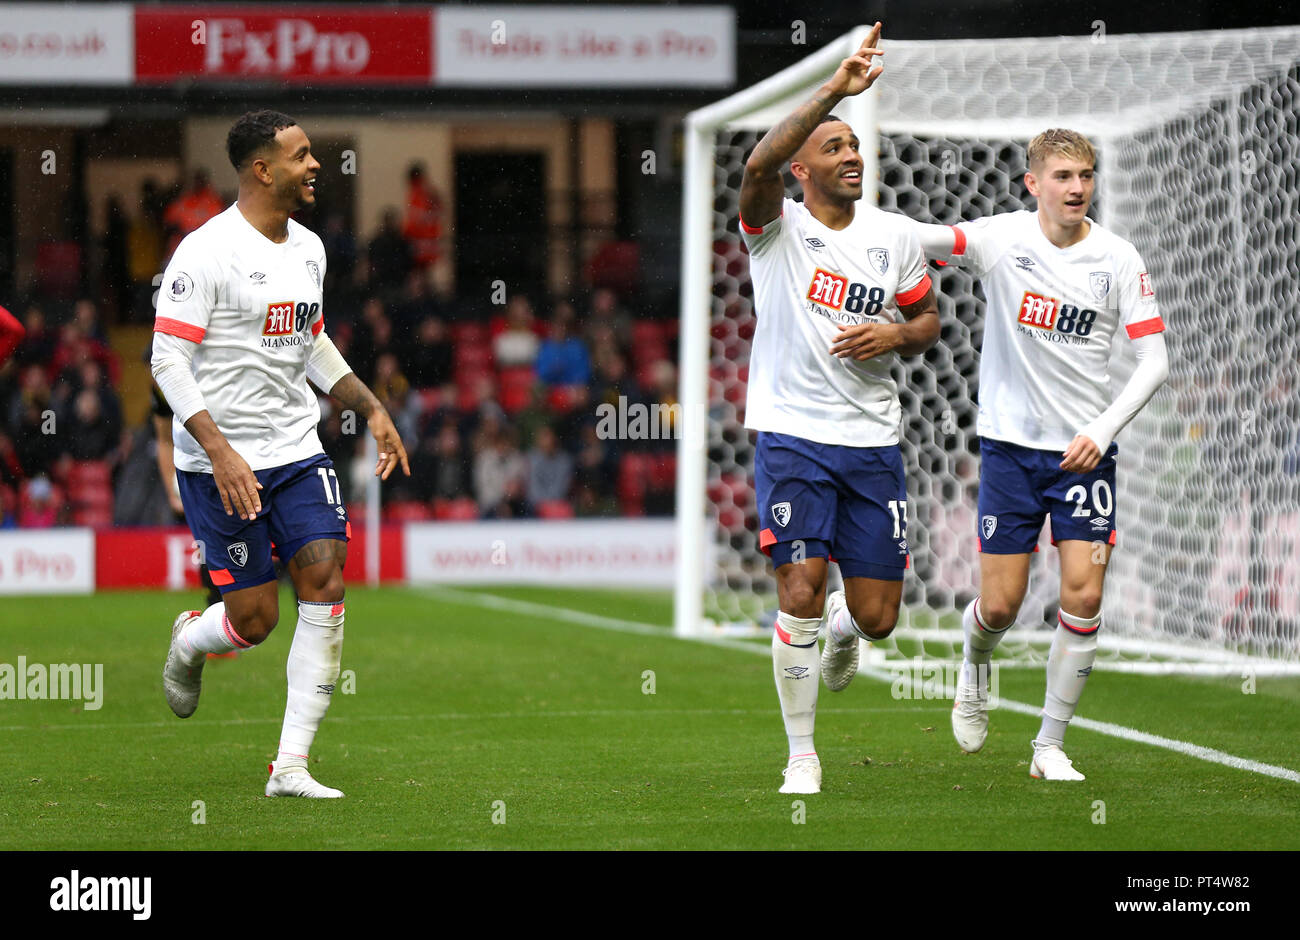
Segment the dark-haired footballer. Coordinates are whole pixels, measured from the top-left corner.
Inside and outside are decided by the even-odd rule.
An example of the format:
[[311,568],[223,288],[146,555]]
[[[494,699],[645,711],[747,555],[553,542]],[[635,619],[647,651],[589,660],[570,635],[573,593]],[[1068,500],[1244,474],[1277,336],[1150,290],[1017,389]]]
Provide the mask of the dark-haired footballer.
[[[750,358],[745,425],[756,432],[755,485],[760,521],[760,545],[774,565],[780,607],[773,637],[774,671],[789,747],[782,793],[820,793],[822,773],[812,738],[820,678],[833,692],[843,689],[858,671],[859,639],[883,640],[896,625],[907,561],[907,495],[900,447],[901,408],[892,370],[899,356],[919,355],[936,343],[941,328],[920,242],[903,221],[872,206],[856,207],[863,194],[863,165],[856,133],[830,111],[840,100],[866,91],[883,71],[876,62],[881,25],[877,22],[861,46],[808,101],[762,137],[747,161],[740,191],[740,227],[749,252],[757,321]],[[802,203],[786,198],[782,167],[787,160],[804,193]],[[826,597],[828,560],[836,560],[846,587]],[[827,635],[821,657],[816,644],[823,625]]]
[[308,380],[366,418],[380,455],[375,473],[385,480],[398,463],[409,476],[407,453],[387,412],[351,370],[324,332],[321,283],[327,266],[321,238],[289,218],[292,212],[313,204],[318,163],[303,130],[288,115],[266,110],[246,113],[230,128],[226,149],[239,178],[238,201],[182,240],[164,274],[154,329],[153,374],[173,411],[175,463],[184,512],[223,600],[202,611],[185,611],[176,618],[163,676],[164,692],[173,712],[184,719],[196,710],[206,653],[249,649],[265,640],[280,615],[272,543],[287,562],[298,597],[298,621],[287,664],[288,698],[278,750],[265,791],[268,796],[342,797],[344,793],[316,782],[307,770],[309,749],[330,701],[340,668],[344,615],[343,567],[350,528],[337,476],[315,431],[321,414]]

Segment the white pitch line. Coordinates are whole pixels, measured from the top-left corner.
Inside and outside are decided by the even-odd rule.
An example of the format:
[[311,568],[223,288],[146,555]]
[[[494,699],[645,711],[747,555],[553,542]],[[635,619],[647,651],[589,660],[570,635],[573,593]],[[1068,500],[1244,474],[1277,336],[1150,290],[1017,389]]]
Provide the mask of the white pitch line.
[[[1300,784],[1300,772],[1279,766],[1267,764],[1187,742],[1152,734],[1120,725],[1076,716],[1070,721],[1073,726],[1105,735],[1173,751],[1193,758]],[[577,624],[622,632],[680,639],[665,627],[612,618],[545,604],[514,600],[449,588],[439,587],[425,592],[452,600],[487,608],[548,617]],[[690,641],[744,651],[769,658],[770,650],[765,646],[725,638],[687,637]],[[1035,717],[1041,715],[1041,707],[999,697],[999,708]],[[898,674],[876,669],[860,669],[858,674],[893,684],[900,679]],[[902,678],[910,682],[905,673]]]
[[[383,721],[472,721],[625,717],[644,717],[662,715],[770,715],[770,709],[730,709],[716,708],[676,709],[656,707],[652,709],[622,709],[473,713],[433,713],[410,715],[337,715],[330,712],[329,723]],[[76,721],[52,724],[0,726],[0,733],[32,731],[38,732],[164,728],[178,728],[177,719],[146,722],[104,722],[82,723]],[[281,724],[282,716],[248,719],[186,720],[185,727]],[[822,712],[851,714],[899,711],[897,707],[882,706],[852,708],[826,709]],[[918,712],[948,710],[947,705],[910,707],[902,710]]]

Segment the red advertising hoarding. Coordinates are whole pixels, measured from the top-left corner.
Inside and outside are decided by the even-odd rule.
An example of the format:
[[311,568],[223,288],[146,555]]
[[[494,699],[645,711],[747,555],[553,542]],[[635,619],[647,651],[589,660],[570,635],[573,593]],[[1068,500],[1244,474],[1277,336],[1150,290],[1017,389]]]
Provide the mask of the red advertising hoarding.
[[429,8],[354,13],[354,8],[238,5],[222,6],[135,7],[135,76],[137,83],[168,82],[179,78],[261,82],[282,79],[297,83],[429,85],[434,72]]

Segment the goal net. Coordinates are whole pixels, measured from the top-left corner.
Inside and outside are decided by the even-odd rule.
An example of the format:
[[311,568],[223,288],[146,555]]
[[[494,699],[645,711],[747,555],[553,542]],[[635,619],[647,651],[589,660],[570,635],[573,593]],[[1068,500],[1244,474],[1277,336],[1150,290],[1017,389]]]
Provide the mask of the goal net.
[[[836,107],[862,139],[868,200],[923,222],[949,223],[1035,206],[1023,184],[1028,139],[1049,126],[1087,133],[1098,149],[1098,188],[1091,217],[1135,243],[1148,266],[1164,320],[1171,367],[1170,381],[1119,436],[1118,541],[1106,580],[1102,655],[1113,667],[1147,671],[1300,673],[1300,350],[1300,28],[988,41],[885,42],[885,73],[873,89]],[[688,413],[709,416],[679,441],[679,563],[674,627],[682,634],[769,629],[776,609],[775,581],[758,545],[753,489],[753,436],[743,428],[748,359],[756,315],[745,252],[738,231],[738,193],[745,159],[763,132],[805,100],[866,35],[863,26],[780,74],[688,117],[685,138],[681,392]],[[960,657],[959,612],[978,589],[976,411],[984,295],[967,272],[932,268],[943,324],[940,343],[898,367],[912,554],[898,630],[871,655]],[[1057,554],[1044,530],[1017,625],[1002,644],[1008,664],[1041,662],[1050,641],[1058,594]],[[1134,364],[1126,339],[1112,349],[1112,391],[1122,386]]]

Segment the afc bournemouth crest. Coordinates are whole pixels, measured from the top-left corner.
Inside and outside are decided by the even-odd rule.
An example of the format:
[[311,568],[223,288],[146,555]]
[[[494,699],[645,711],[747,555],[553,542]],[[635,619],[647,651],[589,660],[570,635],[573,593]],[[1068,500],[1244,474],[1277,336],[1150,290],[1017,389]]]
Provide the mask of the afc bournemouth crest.
[[321,278],[318,264],[314,261],[305,261],[308,270],[317,288],[321,287]]
[[997,517],[994,515],[985,515],[982,519],[982,529],[985,539],[991,539],[997,527]]
[[875,268],[879,274],[883,275],[887,272],[889,265],[889,255],[888,250],[881,248],[874,248],[867,251],[868,259],[873,268]]
[[790,521],[791,515],[791,504],[787,501],[772,505],[772,512],[774,520],[782,527],[786,527]]
[[248,547],[245,541],[239,541],[228,546],[228,554],[234,564],[242,568],[245,567],[248,559]]
[[1095,298],[1099,301],[1104,301],[1110,291],[1111,285],[1111,274],[1108,272],[1091,272],[1089,276],[1089,284]]

